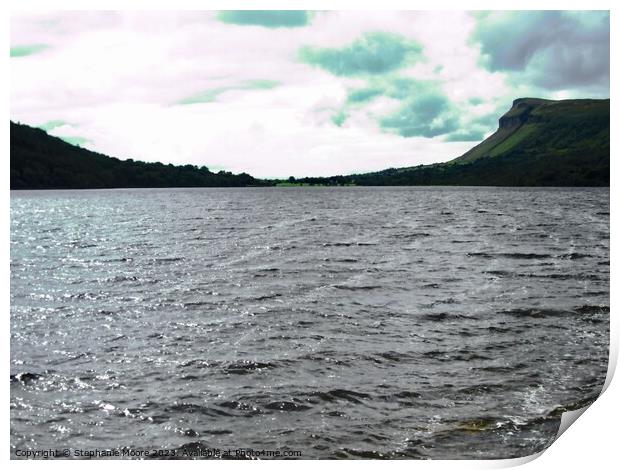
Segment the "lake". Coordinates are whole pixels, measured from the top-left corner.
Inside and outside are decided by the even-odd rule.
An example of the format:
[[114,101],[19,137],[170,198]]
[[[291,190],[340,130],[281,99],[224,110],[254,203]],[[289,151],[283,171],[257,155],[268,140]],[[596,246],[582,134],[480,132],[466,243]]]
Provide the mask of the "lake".
[[606,377],[609,342],[609,189],[573,188],[295,187],[288,188],[103,190],[99,191],[11,191],[11,458],[29,449],[108,450],[162,451],[157,457],[217,456],[216,451],[247,449],[246,457],[318,458],[504,458],[525,456],[543,449],[554,440],[562,411],[581,407],[597,398]]

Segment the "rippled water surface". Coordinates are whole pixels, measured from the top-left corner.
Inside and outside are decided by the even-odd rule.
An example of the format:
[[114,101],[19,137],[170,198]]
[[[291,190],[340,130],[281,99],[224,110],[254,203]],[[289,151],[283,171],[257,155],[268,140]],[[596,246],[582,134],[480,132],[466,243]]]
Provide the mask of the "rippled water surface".
[[11,456],[19,449],[251,449],[302,451],[302,458],[501,458],[529,455],[553,442],[562,410],[578,408],[597,398],[606,375],[609,333],[609,189],[417,188],[248,188],[226,189],[11,192]]

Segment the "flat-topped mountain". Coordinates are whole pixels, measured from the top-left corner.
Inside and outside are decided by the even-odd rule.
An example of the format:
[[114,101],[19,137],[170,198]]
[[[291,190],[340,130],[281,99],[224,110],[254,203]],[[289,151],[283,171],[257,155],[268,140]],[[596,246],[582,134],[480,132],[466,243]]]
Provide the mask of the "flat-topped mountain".
[[446,163],[385,170],[377,172],[325,178],[307,178],[297,179],[297,183],[320,184],[397,185],[460,185],[483,186],[609,186],[610,174],[610,100],[579,99],[558,101],[532,98],[521,98],[514,101],[512,108],[499,119],[499,126],[496,132],[461,156]]
[[585,99],[556,101],[533,98],[521,98],[514,101],[511,109],[499,119],[499,127],[496,132],[453,162],[470,162],[479,158],[501,156],[516,150],[526,154],[539,154],[554,155],[580,152],[586,155],[594,153],[609,153],[609,119],[610,101]]

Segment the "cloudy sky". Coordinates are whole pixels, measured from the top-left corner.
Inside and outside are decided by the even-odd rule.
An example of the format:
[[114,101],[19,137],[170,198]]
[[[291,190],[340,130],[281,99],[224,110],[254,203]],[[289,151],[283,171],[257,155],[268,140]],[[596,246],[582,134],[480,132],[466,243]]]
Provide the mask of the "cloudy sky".
[[51,134],[90,149],[121,158],[208,166],[212,170],[243,171],[259,177],[276,177],[343,174],[443,161],[459,156],[496,129],[499,116],[508,110],[514,98],[531,96],[555,99],[609,96],[609,16],[608,12],[550,11],[496,12],[409,12],[345,11],[310,12],[301,11],[104,12],[50,12],[13,14],[11,20],[11,119],[46,129]]

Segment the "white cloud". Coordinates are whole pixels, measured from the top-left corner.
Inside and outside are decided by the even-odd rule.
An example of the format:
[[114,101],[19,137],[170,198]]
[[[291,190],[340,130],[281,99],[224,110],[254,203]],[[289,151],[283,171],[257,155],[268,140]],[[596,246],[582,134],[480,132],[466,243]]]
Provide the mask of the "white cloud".
[[[54,129],[56,136],[65,131],[88,140],[87,147],[120,158],[206,165],[259,176],[330,175],[449,160],[465,152],[473,143],[445,143],[441,139],[405,138],[383,132],[376,121],[398,107],[398,101],[384,97],[360,106],[347,107],[347,118],[340,128],[331,119],[343,107],[349,90],[365,86],[364,79],[339,77],[296,60],[302,46],[339,47],[350,43],[367,31],[390,31],[422,43],[425,60],[399,74],[420,79],[439,80],[444,93],[465,113],[475,118],[494,111],[498,105],[514,99],[502,73],[492,73],[479,66],[480,51],[467,41],[475,24],[472,16],[464,12],[361,12],[316,12],[310,26],[295,28],[267,28],[227,24],[217,21],[213,12],[101,12],[26,14],[12,17],[11,45],[45,44],[50,46],[37,54],[11,59],[11,118],[36,126],[56,119],[71,123],[71,129]],[[184,98],[216,88],[228,88],[208,103],[177,105]],[[241,86],[253,80],[274,80],[279,86],[263,89]],[[486,102],[473,105],[468,100],[480,96]]]

